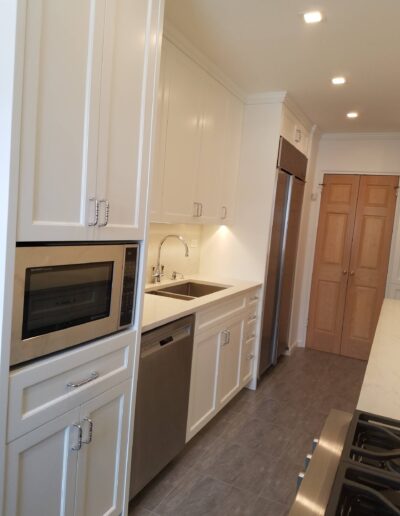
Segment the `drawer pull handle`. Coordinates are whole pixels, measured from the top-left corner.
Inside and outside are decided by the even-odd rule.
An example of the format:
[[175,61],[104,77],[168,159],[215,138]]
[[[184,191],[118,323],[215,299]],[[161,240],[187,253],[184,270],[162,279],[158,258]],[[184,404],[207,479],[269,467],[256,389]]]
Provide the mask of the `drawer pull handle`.
[[224,341],[222,342],[222,346],[229,344],[230,340],[230,332],[229,330],[225,330],[221,332],[224,337]]
[[259,299],[258,296],[254,296],[250,298],[250,300],[251,302],[256,301]]
[[83,421],[88,422],[89,426],[88,434],[88,438],[86,440],[82,440],[82,443],[85,444],[89,444],[92,442],[93,434],[93,422],[90,418],[86,417],[83,420]]
[[248,337],[247,341],[248,340],[255,338],[256,334],[255,336],[255,333],[253,333]]
[[67,388],[71,388],[73,389],[78,388],[98,378],[99,377],[99,373],[95,371],[91,373],[89,377],[77,383],[75,383],[71,382],[67,384]]
[[74,424],[73,427],[78,429],[78,440],[77,444],[74,444],[71,449],[74,451],[78,451],[81,449],[82,445],[82,426],[79,424]]
[[249,360],[253,360],[255,356],[255,355],[251,353],[250,354],[249,353],[247,357],[248,359]]
[[255,315],[249,317],[249,322],[255,321],[257,318],[257,316]]

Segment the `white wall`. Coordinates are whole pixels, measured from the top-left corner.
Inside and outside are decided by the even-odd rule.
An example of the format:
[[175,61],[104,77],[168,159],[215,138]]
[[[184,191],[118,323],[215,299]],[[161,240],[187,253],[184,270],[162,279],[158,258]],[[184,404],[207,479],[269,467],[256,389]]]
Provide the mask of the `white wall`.
[[[309,189],[305,202],[309,204],[309,218],[301,223],[307,224],[306,230],[302,231],[302,244],[306,249],[303,269],[297,272],[304,278],[298,304],[301,308],[300,316],[297,322],[297,330],[293,326],[293,337],[301,347],[305,345],[308,311],[315,243],[319,212],[321,189],[319,184],[323,182],[323,173],[392,174],[400,174],[400,133],[379,134],[375,133],[345,133],[340,134],[324,134],[320,141],[316,163],[315,172],[312,179],[311,193]],[[391,258],[389,267],[387,296],[400,298],[400,249],[399,206],[397,206],[394,227]],[[312,192],[316,197],[313,202],[310,198]]]
[[170,274],[174,271],[183,273],[184,275],[195,274],[199,272],[200,251],[202,239],[202,230],[203,226],[192,224],[161,224],[151,223],[148,236],[148,249],[146,273],[146,283],[152,282],[152,266],[156,265],[159,245],[161,241],[166,235],[173,234],[181,235],[186,241],[189,247],[189,257],[185,257],[185,249],[182,243],[176,239],[168,239],[162,247],[161,262],[165,267],[165,273]]
[[276,162],[278,150],[282,110],[282,103],[245,105],[241,155],[237,189],[237,197],[234,223],[230,226],[204,226],[200,260],[200,273],[223,278],[234,278],[264,282],[266,259],[269,242],[269,233],[272,219],[276,177]]

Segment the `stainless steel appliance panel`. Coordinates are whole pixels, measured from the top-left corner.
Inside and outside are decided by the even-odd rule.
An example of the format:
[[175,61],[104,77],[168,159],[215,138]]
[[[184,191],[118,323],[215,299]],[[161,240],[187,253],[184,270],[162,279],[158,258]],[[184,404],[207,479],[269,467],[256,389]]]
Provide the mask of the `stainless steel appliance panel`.
[[280,290],[280,280],[282,272],[283,248],[285,233],[287,214],[287,206],[290,187],[290,176],[282,171],[278,171],[274,211],[269,256],[268,267],[265,280],[266,286],[264,297],[264,305],[261,346],[260,351],[259,374],[264,373],[273,362],[274,346],[275,348],[277,311],[279,302]]
[[54,245],[18,246],[16,250],[11,351],[10,364],[14,365],[65,349],[72,346],[107,335],[131,324],[134,310],[134,300],[136,295],[138,244],[122,243],[121,244],[67,245]]
[[193,346],[194,316],[189,316],[142,335],[136,402],[131,474],[130,499],[134,496],[172,460],[185,447],[188,410],[191,368]]
[[289,346],[289,335],[295,273],[301,215],[304,191],[304,183],[295,177],[291,175],[291,186],[290,203],[288,211],[286,230],[286,238],[281,281],[281,290],[277,328],[277,343],[274,361],[275,365],[278,358]]

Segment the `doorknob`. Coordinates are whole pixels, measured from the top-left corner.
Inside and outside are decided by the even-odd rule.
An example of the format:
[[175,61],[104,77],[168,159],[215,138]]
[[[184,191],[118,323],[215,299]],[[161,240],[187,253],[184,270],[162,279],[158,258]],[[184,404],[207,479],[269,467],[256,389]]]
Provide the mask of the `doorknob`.
[[347,270],[343,270],[343,275],[345,275],[349,272]]
[[350,270],[350,274],[352,277],[355,273],[355,272],[353,269],[351,272]]

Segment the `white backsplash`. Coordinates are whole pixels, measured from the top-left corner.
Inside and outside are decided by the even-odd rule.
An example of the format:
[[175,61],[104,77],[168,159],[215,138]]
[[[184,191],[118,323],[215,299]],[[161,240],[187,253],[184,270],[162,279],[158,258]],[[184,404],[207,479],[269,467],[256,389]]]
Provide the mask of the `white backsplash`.
[[175,234],[182,236],[189,246],[189,257],[185,257],[185,248],[181,241],[172,238],[167,240],[162,247],[161,256],[161,262],[165,267],[165,274],[170,275],[174,270],[185,275],[198,273],[199,269],[200,252],[202,233],[202,225],[176,224],[158,224],[154,223],[150,224],[148,256],[147,262],[146,279],[147,282],[152,282],[152,267],[156,264],[159,244],[166,235]]

